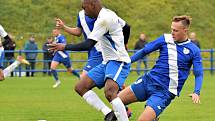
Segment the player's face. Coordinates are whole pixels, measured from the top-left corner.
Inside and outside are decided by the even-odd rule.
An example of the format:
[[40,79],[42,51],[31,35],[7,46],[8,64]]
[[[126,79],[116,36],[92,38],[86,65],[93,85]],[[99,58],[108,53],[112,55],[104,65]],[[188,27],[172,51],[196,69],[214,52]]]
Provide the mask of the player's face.
[[84,10],[85,11],[85,15],[89,16],[90,17],[94,17],[94,12],[95,12],[94,8],[95,8],[93,4],[87,0],[84,0],[82,3],[82,7]]
[[59,35],[59,31],[55,29],[52,31],[53,36],[55,37]]
[[174,40],[179,42],[182,41],[186,40],[187,38],[187,31],[188,31],[186,27],[185,28],[181,22],[172,22],[171,28],[172,32],[171,33],[173,37]]

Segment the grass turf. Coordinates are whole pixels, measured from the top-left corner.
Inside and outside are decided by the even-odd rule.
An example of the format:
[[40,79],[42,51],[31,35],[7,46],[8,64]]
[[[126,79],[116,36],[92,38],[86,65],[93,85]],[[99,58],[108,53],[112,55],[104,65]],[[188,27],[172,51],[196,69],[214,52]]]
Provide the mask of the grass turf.
[[[100,121],[104,119],[102,113],[97,111],[91,107],[73,90],[76,82],[78,81],[76,77],[63,73],[60,74],[60,79],[62,83],[58,89],[52,89],[52,85],[54,82],[52,77],[42,75],[38,74],[34,77],[28,77],[30,78],[22,77],[14,77],[8,78],[4,81],[0,83],[0,121],[37,121],[41,119],[44,119],[48,121]],[[215,121],[215,104],[214,102],[215,98],[214,94],[215,92],[213,88],[215,87],[215,75],[211,76],[209,73],[205,73],[203,87],[201,94],[201,105],[196,105],[192,104],[191,100],[188,96],[189,93],[193,91],[194,79],[195,78],[191,75],[187,81],[183,89],[180,97],[175,99],[165,111],[161,115],[160,121]],[[132,109],[133,116],[129,121],[136,121],[138,117],[144,109],[144,103],[135,103],[128,106]],[[137,77],[136,73],[132,72],[129,76],[127,80],[127,85],[134,81]],[[108,103],[104,97],[103,90],[94,89],[103,100]]]

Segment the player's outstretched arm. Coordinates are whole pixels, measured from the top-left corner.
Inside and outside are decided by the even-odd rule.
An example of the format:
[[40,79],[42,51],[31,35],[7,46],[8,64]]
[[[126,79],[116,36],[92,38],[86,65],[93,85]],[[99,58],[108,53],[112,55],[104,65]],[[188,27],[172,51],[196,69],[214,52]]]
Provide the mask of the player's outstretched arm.
[[63,21],[59,18],[57,18],[55,19],[56,23],[56,28],[61,29],[62,29],[68,33],[73,35],[76,36],[81,36],[82,32],[82,29],[78,27],[74,27],[74,28],[66,26]]
[[46,45],[49,47],[49,50],[54,51],[64,50],[77,51],[87,51],[94,47],[94,46],[97,42],[93,40],[89,39],[89,40],[81,42],[82,43],[74,44],[64,44],[60,43],[54,44],[50,44]]
[[192,100],[194,104],[199,104],[200,102],[200,91],[202,86],[203,80],[203,73],[202,58],[200,52],[200,50],[199,50],[195,53],[192,63],[193,61],[193,70],[195,77],[195,88],[193,93],[189,95],[192,97]]

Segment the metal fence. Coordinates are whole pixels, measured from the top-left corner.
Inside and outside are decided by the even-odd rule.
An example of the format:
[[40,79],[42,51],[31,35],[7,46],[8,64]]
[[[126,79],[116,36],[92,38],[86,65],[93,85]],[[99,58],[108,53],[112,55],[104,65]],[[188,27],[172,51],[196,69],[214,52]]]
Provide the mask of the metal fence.
[[[49,72],[50,70],[43,69],[43,63],[46,62],[51,62],[51,60],[44,60],[42,55],[46,51],[41,50],[33,51],[26,51],[22,50],[8,51],[5,50],[5,53],[15,53],[15,55],[21,55],[25,57],[25,54],[26,52],[31,53],[38,53],[38,56],[36,60],[35,61],[37,64],[36,68],[34,70],[30,70],[30,72]],[[215,70],[214,64],[215,58],[215,49],[203,49],[201,50],[203,65],[204,71],[210,71],[211,74],[214,74]],[[86,64],[87,60],[87,52],[85,51],[78,52],[68,51],[72,57],[71,62],[73,63],[73,67],[78,71],[81,71],[84,65]],[[151,69],[155,63],[159,55],[159,51],[155,51],[157,52],[154,52],[147,57],[148,68],[143,67],[143,65],[142,64],[141,68],[137,68],[135,62],[133,65],[132,63],[131,71],[147,71]],[[23,73],[27,71],[23,66],[24,65],[20,65],[14,72],[18,73],[18,76],[22,76],[22,72]],[[56,70],[59,72],[66,72],[66,70],[65,68],[61,68]],[[137,51],[134,50],[128,50],[129,55],[131,55]],[[15,60],[5,60],[3,62],[12,62]]]

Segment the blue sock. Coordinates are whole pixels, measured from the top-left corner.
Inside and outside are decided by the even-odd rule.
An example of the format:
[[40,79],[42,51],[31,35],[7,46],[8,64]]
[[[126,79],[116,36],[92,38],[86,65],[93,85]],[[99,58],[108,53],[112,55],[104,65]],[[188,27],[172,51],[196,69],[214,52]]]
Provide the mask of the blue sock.
[[58,75],[56,70],[51,70],[52,73],[54,77],[55,81],[59,80],[58,79]]
[[72,71],[72,72],[76,77],[80,78],[80,77],[79,73],[75,70]]

